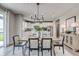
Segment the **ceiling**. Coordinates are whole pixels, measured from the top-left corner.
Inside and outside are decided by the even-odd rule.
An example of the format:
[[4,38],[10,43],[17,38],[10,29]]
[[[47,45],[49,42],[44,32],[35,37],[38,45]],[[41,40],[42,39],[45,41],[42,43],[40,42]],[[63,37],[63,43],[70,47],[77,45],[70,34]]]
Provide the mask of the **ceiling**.
[[[74,7],[79,6],[79,4],[75,3],[69,3],[71,4],[65,3],[40,3],[39,10],[39,14],[44,16],[44,19],[47,20],[52,20],[59,17],[63,16],[64,14],[68,12],[68,10],[74,9]],[[31,15],[33,15],[37,13],[36,10],[37,12],[37,7],[36,3],[1,3],[0,5],[4,7],[13,11],[14,13],[19,14],[23,14],[24,16],[24,18],[28,18],[29,19]]]

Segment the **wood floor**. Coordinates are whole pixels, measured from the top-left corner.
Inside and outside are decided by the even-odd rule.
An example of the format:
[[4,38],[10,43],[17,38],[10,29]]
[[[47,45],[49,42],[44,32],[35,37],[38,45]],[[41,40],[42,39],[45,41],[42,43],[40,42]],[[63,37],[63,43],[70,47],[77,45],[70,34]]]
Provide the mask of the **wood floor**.
[[[17,47],[15,50],[15,54],[13,54],[13,47],[11,45],[10,47],[4,48],[0,48],[0,56],[22,56],[22,49],[20,48],[18,49]],[[63,55],[62,51],[62,48],[59,49],[57,46],[55,49],[56,56],[73,56],[77,55],[71,52],[73,51],[70,51],[66,46],[65,49],[65,53]],[[32,51],[31,54],[31,56],[37,56],[37,51]],[[50,56],[50,53],[48,51],[44,51],[44,56]],[[27,47],[25,54],[25,56],[29,56],[29,55],[28,52],[29,54],[29,49]],[[41,55],[41,50],[40,52],[40,57]],[[53,52],[52,51],[52,53],[53,53]]]

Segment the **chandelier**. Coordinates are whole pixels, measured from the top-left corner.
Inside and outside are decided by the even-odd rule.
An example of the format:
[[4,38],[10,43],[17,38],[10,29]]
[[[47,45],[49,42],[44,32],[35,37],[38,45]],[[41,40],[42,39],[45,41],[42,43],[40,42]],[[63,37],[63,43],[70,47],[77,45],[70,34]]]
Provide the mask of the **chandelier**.
[[37,14],[36,14],[33,16],[31,16],[31,20],[32,19],[35,21],[40,21],[38,22],[43,21],[44,21],[44,17],[43,16],[39,16],[39,5],[41,4],[37,3],[36,2],[37,8]]

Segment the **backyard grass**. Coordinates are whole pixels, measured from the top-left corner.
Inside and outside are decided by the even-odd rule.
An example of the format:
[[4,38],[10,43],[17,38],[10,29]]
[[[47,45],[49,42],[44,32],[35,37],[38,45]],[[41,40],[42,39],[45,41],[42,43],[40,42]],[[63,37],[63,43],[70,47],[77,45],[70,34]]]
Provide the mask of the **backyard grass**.
[[0,41],[3,41],[3,33],[0,33]]

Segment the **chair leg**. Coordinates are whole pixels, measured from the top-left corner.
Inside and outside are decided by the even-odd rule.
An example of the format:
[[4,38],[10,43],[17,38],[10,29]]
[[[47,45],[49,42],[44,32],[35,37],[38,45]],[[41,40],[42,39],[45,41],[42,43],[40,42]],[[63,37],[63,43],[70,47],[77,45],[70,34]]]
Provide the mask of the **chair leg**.
[[26,50],[27,47],[27,43],[26,41],[25,48]]
[[15,48],[14,46],[13,49],[13,53],[14,55]]
[[29,57],[30,55],[30,48],[29,50]]
[[24,57],[25,55],[24,46],[23,48],[22,46],[22,53]]
[[24,52],[26,52],[27,47],[28,46],[24,45]]
[[38,57],[39,55],[39,49],[38,51]]
[[43,49],[42,51],[42,57],[43,55]]
[[52,48],[50,52],[51,54],[52,57]]
[[27,45],[25,45],[25,50],[27,47]]
[[64,55],[64,46],[62,46],[63,52]]
[[56,56],[55,51],[55,45],[53,49],[54,56]]

